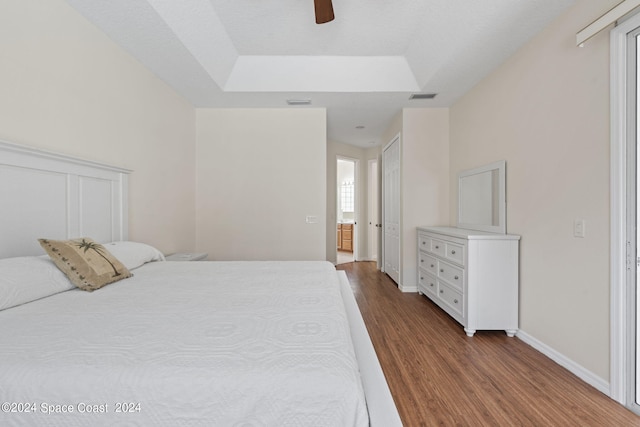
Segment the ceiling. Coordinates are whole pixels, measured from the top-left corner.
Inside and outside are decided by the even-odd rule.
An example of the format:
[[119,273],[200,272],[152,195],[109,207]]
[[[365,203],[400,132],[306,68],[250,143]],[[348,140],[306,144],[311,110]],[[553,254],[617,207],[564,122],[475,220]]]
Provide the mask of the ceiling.
[[[226,107],[327,108],[328,139],[363,147],[382,144],[381,135],[401,108],[408,107],[448,107],[559,15],[576,0],[333,0],[336,20],[322,25],[315,24],[313,0],[66,0],[69,4],[197,107]],[[311,99],[311,106],[289,107],[286,99]],[[411,93],[437,93],[431,100],[408,100]]]

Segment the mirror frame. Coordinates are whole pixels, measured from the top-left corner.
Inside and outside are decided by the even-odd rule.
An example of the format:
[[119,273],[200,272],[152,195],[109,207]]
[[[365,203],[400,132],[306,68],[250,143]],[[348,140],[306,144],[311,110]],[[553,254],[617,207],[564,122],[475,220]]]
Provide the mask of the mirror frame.
[[[458,205],[457,226],[458,228],[506,234],[506,161],[502,160],[476,168],[463,171],[458,174]],[[460,220],[463,218],[462,211],[462,186],[463,178],[494,170],[498,171],[498,225],[488,224],[475,224],[465,223]]]

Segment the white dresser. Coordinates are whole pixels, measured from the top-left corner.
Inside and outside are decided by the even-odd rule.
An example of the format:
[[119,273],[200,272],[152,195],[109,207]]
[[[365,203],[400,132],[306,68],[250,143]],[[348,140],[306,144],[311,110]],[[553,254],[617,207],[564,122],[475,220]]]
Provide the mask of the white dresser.
[[452,227],[419,227],[417,231],[418,257],[418,291],[431,299],[463,326],[467,336],[473,336],[476,330],[504,330],[512,338],[518,330],[518,274],[519,242],[520,236],[469,230]]

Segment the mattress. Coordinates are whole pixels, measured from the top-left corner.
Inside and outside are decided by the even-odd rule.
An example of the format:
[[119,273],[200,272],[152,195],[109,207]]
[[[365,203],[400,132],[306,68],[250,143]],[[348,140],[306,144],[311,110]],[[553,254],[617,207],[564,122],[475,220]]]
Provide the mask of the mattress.
[[0,425],[32,424],[58,426],[105,425],[264,426],[369,426],[366,403],[335,267],[327,262],[154,262],[135,270],[135,276],[93,292],[71,290],[0,312],[0,331],[3,343],[0,358],[0,398],[3,402]]

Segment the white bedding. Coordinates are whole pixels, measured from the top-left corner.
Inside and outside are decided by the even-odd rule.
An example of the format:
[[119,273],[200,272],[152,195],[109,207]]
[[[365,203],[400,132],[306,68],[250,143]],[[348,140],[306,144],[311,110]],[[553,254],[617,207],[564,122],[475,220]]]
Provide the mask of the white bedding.
[[[33,411],[24,413],[0,412],[0,425],[21,425],[30,424],[58,426],[95,425],[280,426],[365,426],[369,424],[366,405],[335,268],[330,263],[321,262],[155,262],[135,270],[135,276],[91,293],[72,290],[0,312],[0,332],[2,339],[0,359],[0,401],[17,404],[12,409]],[[73,413],[46,413],[51,404],[54,410],[72,409]],[[134,412],[116,412],[117,404],[131,403],[124,408]],[[107,411],[103,413],[78,412],[88,408]]]

